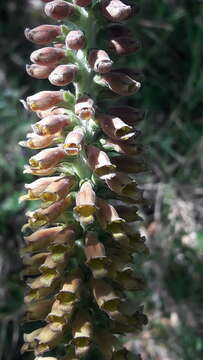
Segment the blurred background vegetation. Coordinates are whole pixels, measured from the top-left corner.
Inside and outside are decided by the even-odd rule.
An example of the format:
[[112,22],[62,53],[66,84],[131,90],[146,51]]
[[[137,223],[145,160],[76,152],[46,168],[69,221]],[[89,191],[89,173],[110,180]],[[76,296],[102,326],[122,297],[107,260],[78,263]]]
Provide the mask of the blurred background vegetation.
[[[129,65],[144,69],[145,79],[141,92],[137,95],[133,105],[147,109],[147,116],[142,126],[144,140],[152,169],[144,180],[145,195],[149,202],[145,209],[145,221],[143,229],[147,236],[151,254],[143,266],[148,283],[148,290],[145,296],[146,311],[149,316],[149,324],[138,338],[126,339],[128,348],[137,347],[142,354],[144,360],[199,360],[203,358],[203,312],[202,308],[203,292],[201,279],[203,274],[203,192],[202,176],[203,170],[202,152],[203,148],[202,126],[203,73],[202,69],[203,51],[202,43],[203,35],[203,0],[141,0],[142,13],[133,23],[135,36],[143,41],[143,50],[134,57],[128,57]],[[16,143],[23,139],[30,126],[32,115],[25,113],[18,100],[49,86],[47,82],[31,79],[26,75],[24,67],[34,46],[24,39],[23,29],[27,26],[32,27],[48,21],[42,16],[40,0],[9,0],[0,2],[0,131],[0,197],[1,201],[0,224],[0,360],[31,359],[27,354],[21,357],[19,350],[22,342],[21,323],[23,289],[19,275],[21,265],[19,250],[22,244],[20,229],[25,220],[24,215],[26,205],[18,203],[18,197],[23,191],[23,183],[30,182],[31,178],[22,174],[27,155]]]

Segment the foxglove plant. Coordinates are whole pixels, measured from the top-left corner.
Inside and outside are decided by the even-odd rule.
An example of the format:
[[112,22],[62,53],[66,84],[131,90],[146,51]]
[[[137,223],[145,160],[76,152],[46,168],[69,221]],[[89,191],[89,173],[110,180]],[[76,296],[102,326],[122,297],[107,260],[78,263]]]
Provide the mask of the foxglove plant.
[[122,344],[122,335],[138,332],[147,321],[139,302],[133,303],[131,293],[145,289],[145,281],[135,268],[134,259],[148,252],[144,239],[138,231],[137,221],[141,221],[136,204],[143,204],[143,195],[135,179],[137,174],[146,170],[146,164],[143,158],[143,148],[137,139],[140,133],[135,127],[143,117],[143,111],[123,104],[122,97],[133,95],[139,90],[142,76],[137,70],[117,66],[121,57],[134,53],[140,48],[140,42],[135,39],[125,23],[138,12],[138,7],[132,1],[108,0],[95,1],[89,0],[75,0],[71,2],[59,0],[43,0],[45,15],[56,21],[54,25],[47,24],[25,30],[25,36],[33,43],[44,46],[30,55],[31,64],[26,67],[28,75],[38,79],[46,79],[57,88],[39,92],[29,97],[23,102],[26,109],[35,113],[39,119],[32,127],[32,131],[20,144],[30,149],[41,150],[30,158],[24,172],[38,176],[37,180],[25,185],[27,192],[19,200],[38,200],[38,208],[27,213],[28,223],[23,226],[25,245],[22,251],[25,268],[23,272],[27,285],[25,300],[26,309],[25,320],[37,322],[33,331],[24,335],[25,342],[21,351],[33,351],[37,360],[64,360],[91,359],[120,360],[141,359],[139,355],[131,354]]

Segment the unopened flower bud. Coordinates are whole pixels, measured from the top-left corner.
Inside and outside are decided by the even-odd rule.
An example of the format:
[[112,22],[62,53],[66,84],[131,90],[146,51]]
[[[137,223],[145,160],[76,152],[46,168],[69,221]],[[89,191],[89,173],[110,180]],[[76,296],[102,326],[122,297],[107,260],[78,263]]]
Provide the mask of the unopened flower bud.
[[86,181],[81,187],[79,191],[76,196],[76,207],[75,205],[74,210],[78,215],[79,217],[81,222],[86,224],[91,223],[94,221],[94,214],[96,210],[96,203],[95,205],[96,199],[95,193],[93,190],[90,182]]
[[76,50],[83,49],[86,45],[86,38],[84,34],[81,30],[71,30],[66,37],[65,44],[66,42],[66,47],[70,48],[71,49]]
[[101,7],[102,13],[107,19],[115,22],[120,21],[126,20],[128,19],[137,13],[138,9],[137,5],[127,5],[122,2],[123,1],[117,0],[103,0],[101,3]]
[[29,110],[33,111],[46,110],[62,102],[63,102],[63,91],[42,91],[40,92],[35,94],[31,96],[27,97],[26,102],[27,105]]
[[74,14],[74,6],[65,1],[59,0],[54,0],[45,5],[45,9],[44,10],[46,15],[52,18],[52,19],[61,20]]
[[73,176],[67,176],[69,177],[64,177],[57,179],[49,184],[43,192],[42,191],[41,197],[43,201],[54,202],[66,197],[75,182],[75,177]]
[[114,38],[109,41],[109,48],[113,50],[114,50],[117,55],[129,55],[134,53],[139,50],[141,46],[141,42],[138,40],[133,40],[132,38],[125,36],[127,37],[122,36],[124,37],[118,37]]
[[97,114],[96,118],[105,134],[114,139],[126,140],[133,137],[134,135],[133,128],[125,123],[120,118],[105,114]]
[[53,167],[61,161],[65,156],[66,155],[63,149],[58,147],[54,148],[45,149],[40,152],[34,156],[30,158],[29,162],[32,168],[47,169]]
[[84,131],[82,128],[78,127],[76,127],[73,131],[69,132],[66,138],[65,139],[63,147],[67,155],[73,156],[78,155],[79,152],[81,151],[84,137]]
[[30,60],[34,63],[38,64],[39,65],[47,65],[47,66],[56,64],[60,62],[65,56],[65,52],[64,50],[60,48],[48,47],[43,47],[45,48],[38,49],[31,53]]
[[88,60],[90,66],[95,72],[104,73],[111,71],[113,63],[113,62],[108,55],[106,51],[102,50],[91,50],[89,55]]
[[121,118],[121,119],[129,125],[134,126],[135,126],[143,119],[144,115],[144,111],[133,107],[127,106],[123,105],[125,106],[117,106],[109,108],[108,111],[110,114]]
[[34,64],[30,64],[32,65],[26,65],[26,71],[31,77],[39,79],[47,79],[50,73],[52,72],[55,65],[50,66]]
[[77,100],[75,106],[75,114],[82,120],[88,120],[94,117],[95,111],[94,107],[94,103],[92,99],[86,95],[84,95]]
[[140,82],[137,82],[127,75],[123,73],[117,72],[108,72],[110,73],[103,74],[101,77],[102,80],[112,91],[121,96],[128,96],[132,95],[137,92],[140,88],[141,86]]
[[102,179],[109,179],[113,176],[115,175],[116,166],[112,164],[107,154],[96,147],[92,146],[88,146],[87,151],[88,161],[91,168],[95,173],[97,175]]
[[75,65],[73,64],[70,64],[66,65],[60,65],[58,66],[50,73],[49,78],[50,83],[56,86],[64,86],[74,81],[75,75],[78,69],[79,68]]
[[32,126],[34,132],[39,135],[48,136],[56,134],[60,131],[65,127],[70,125],[70,123],[68,115],[48,115],[40,121],[38,122],[33,125]]
[[55,40],[57,36],[61,34],[61,27],[56,25],[43,25],[30,29],[25,29],[25,35],[28,40],[38,45],[44,45],[50,43]]

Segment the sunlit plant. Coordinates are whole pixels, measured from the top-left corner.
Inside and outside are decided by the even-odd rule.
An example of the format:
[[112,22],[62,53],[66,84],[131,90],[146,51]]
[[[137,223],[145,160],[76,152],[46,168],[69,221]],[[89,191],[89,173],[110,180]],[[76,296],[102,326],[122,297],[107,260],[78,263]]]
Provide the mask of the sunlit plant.
[[36,180],[25,185],[27,192],[20,200],[34,200],[38,205],[34,210],[27,213],[28,223],[23,227],[25,246],[22,251],[25,268],[23,272],[27,285],[25,300],[26,310],[25,321],[37,323],[33,331],[24,335],[25,342],[21,351],[33,351],[37,360],[66,360],[89,359],[120,360],[141,359],[140,355],[131,354],[122,344],[123,335],[137,333],[147,321],[135,292],[141,292],[145,287],[145,281],[138,271],[135,260],[148,252],[144,237],[139,234],[137,222],[141,220],[136,206],[143,203],[143,194],[136,181],[136,174],[146,171],[146,165],[143,155],[143,148],[139,140],[140,131],[135,128],[144,115],[142,110],[126,105],[125,98],[134,94],[140,89],[142,76],[139,71],[123,66],[123,57],[136,52],[140,47],[140,43],[126,25],[129,19],[138,13],[138,7],[132,0],[103,0],[99,1],[85,0],[73,0],[73,2],[58,0],[51,1],[43,0],[45,15],[56,21],[54,25],[47,24],[24,30],[27,39],[43,47],[34,51],[30,56],[31,64],[26,66],[27,73],[37,79],[47,79],[54,86],[53,90],[42,91],[30,96],[23,102],[26,109],[36,114],[39,119],[32,126],[32,130],[20,144],[30,149],[41,150],[29,159],[29,164],[25,166],[25,172],[40,177]]

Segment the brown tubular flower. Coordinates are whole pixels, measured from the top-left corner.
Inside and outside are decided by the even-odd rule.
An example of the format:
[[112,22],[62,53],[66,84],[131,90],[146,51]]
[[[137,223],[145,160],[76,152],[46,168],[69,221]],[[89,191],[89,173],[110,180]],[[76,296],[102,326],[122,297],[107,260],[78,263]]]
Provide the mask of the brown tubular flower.
[[25,35],[28,40],[38,45],[45,45],[50,43],[56,39],[56,37],[60,35],[61,33],[61,27],[57,25],[42,25],[32,29],[25,29]]
[[58,114],[60,115],[49,115],[33,125],[32,126],[33,130],[37,135],[46,136],[54,135],[64,129],[64,127],[66,127],[70,125],[70,121],[68,116],[66,115],[62,115]]
[[92,146],[88,146],[87,151],[88,161],[90,166],[96,175],[102,179],[108,179],[112,178],[115,174],[116,168],[116,166],[112,164],[107,154],[96,147]]
[[95,111],[94,106],[94,102],[91,98],[86,95],[84,95],[77,100],[75,106],[75,114],[82,120],[89,120],[94,117]]
[[74,208],[75,213],[78,215],[81,223],[88,224],[92,223],[94,220],[94,214],[96,210],[96,198],[95,193],[92,188],[92,186],[90,182],[85,182],[81,187],[79,191],[76,196],[76,205]]
[[63,92],[61,91],[42,91],[34,95],[27,97],[26,102],[26,104],[29,110],[33,111],[37,111],[46,110],[54,106],[59,104],[59,103],[63,102]]
[[94,232],[87,232],[85,240],[85,249],[84,249],[87,261],[86,262],[87,266],[91,269],[93,275],[96,279],[105,277],[108,273],[109,259],[106,257],[104,245],[100,242],[99,242],[97,238],[97,234]]
[[43,150],[36,155],[30,158],[29,162],[31,167],[34,168],[41,169],[45,169],[52,168],[56,165],[64,158],[66,154],[62,148],[56,147],[57,148],[52,148]]
[[96,114],[96,119],[99,123],[104,133],[110,137],[111,138],[119,140],[127,140],[130,138],[134,137],[135,133],[134,131],[133,133],[133,128],[122,121],[120,118],[111,116],[106,114],[98,114],[97,116]]
[[72,156],[79,155],[77,154],[81,151],[84,138],[84,131],[80,127],[76,127],[73,131],[69,132],[69,133],[65,139],[64,145],[64,149],[67,154]]
[[[34,328],[41,327],[25,335],[22,351],[33,351],[36,360],[86,360],[90,359],[119,360],[142,359],[126,350],[122,345],[123,336],[134,331],[140,331],[147,321],[136,293],[145,289],[145,281],[135,266],[135,260],[140,262],[140,257],[148,254],[145,238],[137,231],[141,220],[139,205],[144,203],[143,192],[137,181],[137,174],[146,170],[145,153],[141,141],[140,130],[135,129],[144,116],[143,110],[126,105],[126,96],[134,96],[139,89],[143,76],[139,70],[127,68],[122,57],[122,65],[111,60],[107,46],[113,55],[132,55],[138,50],[139,44],[128,27],[127,20],[136,14],[138,7],[130,0],[102,0],[96,3],[91,0],[73,0],[72,2],[60,0],[42,0],[44,4],[45,14],[56,21],[54,25],[48,24],[25,30],[26,39],[43,47],[31,53],[32,64],[26,66],[26,70],[29,75],[37,79],[48,79],[52,85],[67,88],[41,91],[28,97],[22,102],[26,109],[35,113],[39,119],[32,124],[32,130],[20,144],[30,149],[41,150],[31,156],[23,172],[40,177],[25,185],[26,192],[19,200],[37,200],[31,211],[27,211],[28,222],[23,227],[25,245],[21,250],[23,268],[21,275],[26,282],[24,321],[41,321]],[[101,33],[105,35],[101,50],[97,41]]]

